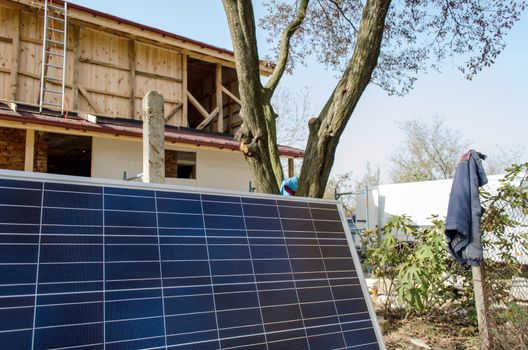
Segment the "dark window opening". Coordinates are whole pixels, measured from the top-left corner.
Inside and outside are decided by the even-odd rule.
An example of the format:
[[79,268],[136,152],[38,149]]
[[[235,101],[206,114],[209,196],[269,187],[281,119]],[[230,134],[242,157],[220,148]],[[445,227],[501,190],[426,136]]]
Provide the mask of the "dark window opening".
[[196,179],[196,152],[185,152],[181,151],[165,150],[165,176],[168,178],[179,178]]
[[46,138],[48,147],[47,156],[47,172],[56,174],[80,176],[91,177],[91,171],[92,143],[92,137],[47,133]]
[[[187,67],[188,71],[188,90],[206,111],[211,112],[215,105],[215,75],[216,65],[214,64],[195,59],[189,58]],[[204,120],[204,116],[199,111],[189,100],[188,103],[188,123],[190,128],[195,128]]]

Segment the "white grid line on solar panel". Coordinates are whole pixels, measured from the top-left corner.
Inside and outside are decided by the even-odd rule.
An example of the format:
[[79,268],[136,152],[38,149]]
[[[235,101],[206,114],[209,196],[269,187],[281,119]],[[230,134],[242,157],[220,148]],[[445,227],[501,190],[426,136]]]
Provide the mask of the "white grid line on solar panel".
[[[205,286],[225,286],[242,285],[249,284],[246,282],[235,282],[231,283],[219,283],[203,285],[191,285],[164,287],[170,289],[181,288],[185,288]],[[293,282],[296,280],[303,282],[327,281],[327,278],[319,279],[301,279],[283,280],[261,281],[257,282],[260,284],[283,283]],[[87,280],[85,281],[52,282],[39,282],[40,285],[53,285],[72,284],[95,283],[103,283],[103,280]],[[147,278],[143,279],[132,279],[110,280],[106,280],[106,282],[119,282],[142,281],[152,281],[159,280],[159,278]],[[161,287],[151,287],[149,288],[140,288],[118,289],[109,289],[105,291],[109,292],[128,291],[159,289]],[[208,278],[211,276],[207,275],[208,276],[176,277],[171,278],[166,276],[165,279],[179,279],[202,278]],[[0,284],[0,286],[28,286],[36,284],[34,283],[23,283],[19,284]],[[59,295],[73,293],[86,293],[86,291],[80,292],[50,293],[43,293],[38,295]],[[357,275],[356,277],[333,277],[329,280],[358,279]],[[292,275],[292,273],[274,273],[272,274],[261,274],[264,275]],[[313,272],[301,272],[295,274],[310,273],[315,273]],[[9,297],[13,297],[11,296],[0,296],[0,298]],[[29,296],[27,295],[15,295],[18,296]],[[235,275],[239,277],[244,275]],[[356,270],[350,270],[351,272]]]
[[[231,231],[234,229],[228,228],[200,228],[178,227],[172,227],[160,226],[159,229],[178,230],[188,230],[205,231],[209,230],[224,231]],[[102,227],[102,225],[85,225],[53,224],[43,224],[40,226],[49,227]],[[128,226],[106,225],[104,227],[113,228],[142,229],[154,229],[157,227],[151,226]],[[11,222],[9,223],[0,223],[1,225],[38,226],[34,224]],[[106,236],[125,237],[153,237],[153,235],[118,235],[114,234]],[[296,230],[284,230],[285,233],[315,233],[314,231]],[[344,234],[344,231],[321,231],[321,230],[316,233],[329,234]],[[281,230],[251,229],[247,231],[272,232],[281,232]],[[164,234],[161,237],[205,237],[203,236],[168,235]],[[101,235],[98,233],[96,234],[77,234],[83,236],[88,236]],[[297,237],[289,237],[286,239],[307,239],[309,238]],[[278,238],[276,237],[250,237],[251,239],[256,238]],[[216,238],[224,238],[227,236],[214,236]],[[333,239],[331,238],[323,238],[326,239]],[[51,235],[46,233],[45,235]],[[212,238],[213,236],[208,236]],[[232,238],[237,238],[236,236]]]
[[[141,320],[158,319],[163,316],[148,316],[150,317],[133,318],[117,320],[98,321],[78,323],[72,323],[60,325],[43,326],[35,327],[35,330],[60,328],[64,328],[78,326],[83,326],[100,324],[119,323]],[[227,340],[263,335],[264,335],[263,331],[258,333],[248,334],[238,336],[226,337],[217,337],[218,341]],[[372,326],[343,331],[330,332],[320,334],[306,335],[308,338],[316,336],[321,336],[327,334],[338,334],[344,332],[351,332],[373,328]],[[227,330],[245,328],[249,328],[257,326],[264,326],[269,325],[266,323],[259,323],[240,326],[218,328],[218,330]],[[127,339],[116,341],[105,342],[108,344],[121,343],[130,341],[164,337],[165,336],[156,336],[154,337],[150,337]],[[213,331],[216,329],[208,329],[194,332],[178,333],[170,333],[166,334],[166,337],[180,335],[189,335],[209,331]],[[335,326],[339,325],[341,323],[333,323],[321,325],[307,326],[306,330],[312,330],[320,328]],[[281,330],[269,331],[268,334],[278,334],[304,329],[298,327],[296,328],[282,329]],[[371,321],[368,318],[367,320],[342,322],[344,324],[350,324]],[[20,331],[30,329],[15,329],[17,330],[1,331],[0,334],[4,333]],[[289,321],[277,322],[275,323],[281,323],[294,321],[298,320],[287,320]],[[188,344],[176,344],[179,346]],[[214,311],[209,311],[205,313],[211,313]],[[168,315],[167,317],[176,317],[174,316]],[[285,338],[280,341],[286,340]]]
[[[102,243],[42,243],[42,246],[101,246],[102,248]],[[252,247],[256,246],[261,247],[315,247],[319,245],[299,244],[294,245],[268,244],[251,244]],[[157,246],[157,244],[143,243],[116,243],[108,244],[108,243],[104,246]],[[187,243],[162,243],[163,246],[205,246],[205,244]],[[0,243],[0,246],[6,245],[7,246],[38,246],[38,243]],[[321,245],[319,246],[326,247],[344,247],[344,245]],[[241,244],[215,244],[221,246],[238,246]]]
[[[91,192],[67,190],[62,190],[54,189],[52,190],[44,188],[44,192],[53,192],[73,194],[84,194],[98,196],[102,196],[103,193],[95,192]],[[302,208],[306,208],[306,206],[286,205],[278,203],[276,205],[272,204],[261,203],[243,202],[243,205],[258,206],[272,206]],[[199,199],[185,198],[176,198],[163,196],[164,191],[158,191],[154,190],[153,192],[157,192],[157,198],[180,201],[200,201]],[[12,189],[24,191],[43,191],[42,189],[11,186],[0,186],[0,189]],[[144,196],[125,194],[120,194],[104,193],[105,196],[129,197],[144,198],[154,198],[154,196]],[[235,203],[230,201],[226,201],[208,200],[206,199],[202,202],[221,203]],[[172,191],[172,193],[199,194],[198,192],[184,192]],[[322,210],[335,210],[335,208],[320,207],[315,209]],[[95,186],[103,190],[106,188],[114,188],[109,186]],[[250,198],[252,197],[238,196],[240,198]],[[288,203],[296,203],[291,201]],[[46,185],[46,182],[42,183]]]
[[[130,194],[126,194],[104,193],[105,188],[114,188],[112,187],[102,186],[97,188],[103,188],[103,193],[95,192],[76,191],[70,190],[44,189],[45,192],[52,192],[74,194],[84,194],[88,195],[101,196],[104,194],[104,196],[121,197],[144,198],[154,198],[154,195],[148,196],[134,195]],[[162,196],[164,191],[152,191],[153,194],[157,192],[157,198],[180,201],[192,201],[196,202],[201,200],[198,199],[186,198],[178,198]],[[42,191],[42,189],[26,188],[4,186],[0,186],[0,189],[13,189],[25,191]],[[220,203],[231,204],[235,202],[230,201],[226,201],[202,199],[203,202],[214,203]],[[276,206],[272,204],[260,203],[255,203],[243,202],[243,205],[262,206]],[[304,206],[300,206],[290,204],[286,205],[282,204],[277,205],[281,207],[302,208],[307,208]],[[335,208],[326,208],[322,207],[316,209],[325,210],[335,210]],[[240,199],[245,198],[249,198],[251,197],[239,196]],[[184,193],[182,192],[174,191],[171,193]],[[200,193],[195,193],[191,192],[191,194],[198,194]],[[296,203],[294,202],[288,202],[291,203]]]
[[[58,325],[42,326],[35,327],[35,329],[45,329],[58,328],[87,325],[109,323],[129,322],[136,320],[145,320],[159,318],[163,317],[158,315],[159,316],[151,316],[132,318],[101,321],[97,321],[78,323],[70,323]],[[228,330],[240,328],[247,328],[262,325],[266,326],[287,323],[292,323],[296,321],[300,321],[302,319],[296,318],[280,321],[259,323],[239,326],[241,325],[229,327],[217,328],[220,330]],[[211,331],[215,331],[214,327],[210,329],[197,331],[176,333],[168,333],[167,336],[180,335],[186,335]],[[175,317],[185,315],[212,313],[215,311],[211,310],[209,311],[204,311],[192,313],[168,315],[166,317]],[[325,324],[321,325],[307,326],[306,329],[313,329],[338,325],[338,323],[331,324]],[[282,333],[294,330],[301,330],[304,328],[291,328],[289,329],[284,329],[268,332],[269,334],[276,333]],[[29,330],[32,328],[25,328],[23,329],[13,329],[0,331],[0,333],[8,333]],[[370,321],[370,317],[366,319],[356,320],[343,322],[343,324],[350,324]],[[307,318],[304,320],[314,320],[334,317],[337,315],[330,315],[332,316],[327,316]],[[342,316],[346,316],[364,314],[369,312],[358,312],[354,313],[341,314]],[[368,329],[373,327],[366,327],[362,329]],[[253,335],[258,335],[263,333],[257,333]],[[147,338],[137,338],[140,339],[149,339]],[[226,311],[234,311],[232,310],[223,310]],[[219,338],[222,339],[230,339],[228,338]]]
[[[311,338],[319,336],[335,334],[342,333],[338,331],[339,332],[329,332],[320,334],[306,335],[306,337],[292,337],[288,338],[269,341],[269,343],[283,342],[292,340],[297,339]],[[220,338],[220,340],[230,340],[235,339],[246,338],[260,335],[263,333],[258,333],[254,334],[237,336]],[[277,334],[299,330],[302,330],[302,328],[291,328],[291,329],[272,331],[268,332],[268,334]],[[176,345],[180,346],[192,345],[209,341],[211,340],[203,340],[205,341],[192,342],[181,344]],[[312,326],[307,328],[310,329],[333,326],[338,324],[329,324],[331,325]],[[365,327],[357,329],[346,331],[347,332],[352,332],[361,330],[372,329],[372,327]],[[238,347],[240,347],[253,345],[257,344],[247,344]],[[239,348],[237,347],[231,347],[227,348],[221,348],[224,349],[228,349]],[[341,347],[340,350],[345,348]]]
[[[108,344],[123,343],[134,341],[143,340],[154,339],[164,337],[162,336],[156,336],[152,337],[140,338],[108,342]],[[367,343],[338,348],[332,350],[346,349],[357,348],[370,345],[377,344],[377,342],[371,342]],[[173,346],[177,346],[194,345],[198,344],[212,341],[216,341],[216,339],[210,339],[196,342],[181,344],[170,345]],[[267,343],[287,342],[292,340],[299,339],[303,339],[306,337],[293,337],[291,338],[274,340]],[[225,349],[233,349],[242,347],[253,346],[258,345],[263,343],[259,343],[257,344],[251,344],[241,345],[236,347],[224,348]],[[52,348],[53,350],[74,349],[79,346],[70,347]],[[86,344],[82,345],[83,347],[101,345],[104,343],[94,343],[92,344]],[[353,332],[359,330],[370,329],[368,328],[361,328],[363,329],[351,330],[345,332],[347,333]],[[211,330],[207,330],[201,331],[195,333],[203,333],[213,331]],[[164,346],[160,347],[150,348],[151,349],[162,349],[166,347]],[[256,335],[245,335],[238,338],[255,336]],[[295,331],[295,329],[289,329],[288,332]],[[187,333],[181,333],[180,335],[184,335]],[[230,338],[224,338],[222,340],[226,340]],[[317,334],[309,337],[318,336]],[[337,332],[329,334],[335,334],[339,332]],[[30,330],[29,328],[24,330]],[[319,334],[320,336],[325,334]]]
[[[134,341],[144,340],[161,338],[165,336],[162,335],[160,336],[154,336],[138,338],[126,339],[122,340],[110,341],[106,342],[106,344],[113,344],[124,343]],[[165,348],[165,346],[161,347],[164,348]],[[71,347],[74,348],[76,347]]]
[[154,191],[154,200],[156,216],[157,238],[157,242],[158,250],[160,279],[161,291],[161,298],[163,321],[165,346],[167,346],[167,330],[166,321],[165,302],[163,276],[162,262],[161,255],[160,239],[159,228],[159,217],[157,205],[158,202],[156,197],[157,191]]
[[[29,263],[20,262],[10,263],[0,263],[0,266],[6,266],[19,265],[23,266],[30,265],[52,265],[83,264],[112,264],[135,263],[158,263],[160,260],[127,260],[105,261],[100,260],[96,261],[63,261],[57,262],[53,261],[51,262]],[[351,258],[343,257],[334,257],[332,258],[293,258],[289,259],[285,258],[262,258],[252,260],[254,261],[282,261],[291,260],[295,261],[310,260],[348,260]],[[206,259],[201,259],[169,260],[167,259],[160,262],[202,262],[209,261]],[[253,261],[250,259],[230,259],[226,258],[224,259],[210,259],[211,262],[242,261]],[[224,274],[215,274],[212,276],[227,276]],[[267,274],[269,273],[260,273],[256,275]],[[241,275],[239,274],[226,274],[229,275]],[[331,270],[334,271],[343,271],[341,270]]]
[[[30,208],[40,208],[40,206],[31,205],[27,205],[9,204],[0,204],[0,207],[13,207]],[[35,223],[34,225],[36,225]]]
[[[239,198],[245,232],[247,245],[249,253],[249,255],[251,263],[251,267],[253,275],[255,289],[257,290],[257,299],[259,310],[260,318],[263,325],[264,323],[264,318],[262,312],[262,307],[259,293],[258,292],[258,288],[253,260],[249,239],[247,231],[247,225],[245,213],[241,198]],[[265,328],[263,328],[263,332],[266,344],[266,349],[270,349],[269,348],[267,344],[268,341]],[[213,289],[213,295],[214,293],[214,287]]]
[[[340,328],[342,333],[344,345],[348,345],[343,332],[343,328],[341,324],[341,319],[339,315],[339,314],[335,297],[332,289],[330,287],[330,291],[332,298],[333,302],[335,311],[338,318]],[[314,221],[313,222],[312,209],[309,202],[307,203],[309,210],[310,218],[312,218],[312,225],[315,231],[317,232],[317,230]],[[331,284],[329,279],[328,270],[326,264],[325,259],[323,259],[323,265],[325,269],[326,275],[328,279],[328,286],[331,287]],[[321,256],[324,257],[323,251],[322,250],[320,246],[319,247],[319,251]],[[319,242],[319,237],[318,239],[318,244]]]
[[39,222],[40,220],[39,231],[39,245],[37,251],[37,263],[35,284],[34,295],[33,294],[34,300],[33,325],[32,334],[32,343],[31,347],[33,350],[34,346],[35,336],[36,314],[37,299],[38,291],[39,269],[40,258],[41,248],[40,243],[41,245],[42,231],[43,210],[44,196],[44,183],[42,183],[41,202],[40,215]]
[[[298,307],[302,322],[303,327],[302,328],[304,332],[306,337],[308,337],[308,335],[305,322],[303,312],[300,303],[300,299],[297,286],[296,278],[293,278],[294,289],[295,291],[297,300],[299,305]],[[287,245],[284,229],[280,212],[277,200],[275,200],[275,204],[277,208],[277,212],[282,232],[282,236],[283,236],[284,245]],[[289,265],[293,277],[293,267],[291,261],[289,261]],[[288,249],[286,249],[287,256],[289,259],[290,255]],[[309,350],[311,350],[310,345],[308,341],[307,344]]]
[[[215,321],[218,340],[218,345],[221,349],[220,337],[219,328],[218,330],[219,324],[218,317],[217,313],[216,302],[215,298],[213,298],[213,305],[215,313]],[[209,272],[210,276],[209,276],[211,284],[213,285],[212,269],[211,266],[209,249],[208,242],[208,238],[206,235],[205,239],[207,248],[206,249],[208,264]],[[202,194],[199,195],[200,201],[200,207],[202,215],[204,213],[203,206],[203,198]],[[202,222],[205,228],[205,219],[203,215],[202,216]],[[167,337],[167,334],[164,335]],[[160,255],[160,259],[161,261],[161,257]]]
[[[160,287],[151,287],[147,288],[119,289],[94,290],[71,292],[42,293],[38,296],[54,296],[78,294],[87,294],[110,293],[114,293],[132,291],[160,290]],[[214,287],[218,285],[203,284],[203,285],[182,286],[172,287],[164,287],[165,290],[206,287]],[[108,303],[124,301],[156,299],[161,297],[147,297],[145,298],[135,298],[121,299],[105,300],[104,302]],[[164,299],[172,299],[181,297],[202,296],[212,295],[212,293],[203,293],[199,294],[194,294],[170,296],[165,296]],[[293,288],[280,288],[278,289],[261,289],[257,291],[260,293],[279,291],[296,290]],[[250,291],[230,292],[215,292],[215,295],[224,295],[240,293],[256,293],[255,289]],[[7,298],[28,297],[34,294],[21,294],[19,295],[0,296],[0,299]],[[329,288],[326,286],[312,286],[308,287],[297,287],[298,290],[321,288]],[[357,286],[357,284],[346,284],[342,285],[333,285],[331,288],[353,286]],[[69,303],[61,303],[55,305],[71,305],[78,304],[78,302],[73,302]],[[244,285],[251,284],[253,283],[238,283],[235,285]],[[290,283],[293,281],[279,281],[283,283]],[[37,305],[40,307],[50,305],[50,304]],[[0,309],[9,309],[13,307],[5,307]],[[276,306],[275,304],[267,306]],[[99,303],[103,301],[95,301]]]
[[377,340],[376,342],[373,342],[361,344],[348,346],[347,345],[346,349],[356,348],[366,346],[377,344],[378,344]]
[[[157,212],[150,210],[118,209],[108,209],[96,208],[76,207],[54,206],[44,206],[45,209],[77,210],[92,211],[118,212],[130,212],[153,213]],[[203,214],[197,213],[170,211],[158,211],[159,214],[188,215],[201,215]],[[6,204],[0,204],[0,207],[17,207],[36,208],[40,208],[40,206],[30,205]],[[205,213],[202,215],[225,217],[241,217],[241,215],[229,214],[219,214]],[[311,220],[311,219],[304,218],[293,216],[282,216],[282,219]],[[277,218],[277,216],[265,216],[247,215],[248,218]],[[312,219],[318,221],[323,221],[342,222],[339,220],[327,219]],[[336,209],[324,208],[317,208],[317,210],[327,210],[332,211]],[[308,209],[304,207],[297,207],[283,206],[283,208],[301,208]],[[235,204],[232,202],[224,202],[227,204]],[[262,206],[259,204],[250,204],[256,206]],[[155,197],[147,197],[151,199]],[[221,203],[219,202],[211,202],[214,203]]]
[[[53,233],[49,234],[45,233],[41,236],[50,237],[48,236],[59,237],[102,237],[102,234],[67,234]],[[185,239],[190,238],[203,238],[207,235],[199,236],[171,235],[162,235],[159,237],[181,238]],[[122,238],[134,237],[153,238],[153,235],[104,235],[108,237],[124,237]],[[23,237],[30,236],[39,236],[35,233],[6,233],[0,234],[0,238],[2,235],[19,236]],[[282,238],[279,237],[255,236],[257,237],[250,237],[249,240],[262,239],[278,240]],[[314,237],[289,237],[285,240],[318,240]],[[206,236],[209,238],[223,239],[244,238],[240,236]],[[341,238],[325,237],[324,240],[343,241],[347,238]],[[239,245],[241,244],[229,243],[211,243],[215,245]],[[162,245],[179,245],[179,243],[162,243]],[[284,246],[283,244],[267,244],[272,245]],[[109,243],[111,244],[120,245],[120,243]],[[198,245],[195,243],[191,243],[191,245]],[[257,245],[259,244],[251,244],[251,246]],[[296,244],[286,244],[291,246]],[[42,243],[45,244],[54,244],[52,243]]]
[[[353,348],[355,348],[377,344],[377,342],[370,342],[372,343],[368,343],[350,346],[342,348],[332,349],[333,350],[347,350]],[[52,348],[48,350],[63,350],[74,349],[77,347],[62,347],[60,348]],[[91,344],[87,344],[83,345],[83,347],[94,346],[103,345],[103,343],[93,343]],[[236,347],[224,348],[224,350],[226,350],[235,349],[243,347],[247,347],[249,345],[241,345]],[[148,348],[151,350],[165,349],[166,347],[164,346],[162,347],[158,347]],[[302,338],[304,337],[299,337],[297,338],[291,338],[285,341],[289,341]],[[285,340],[278,340],[274,341],[269,342],[282,342]],[[258,343],[256,344],[252,344],[252,346],[259,345],[263,344],[262,343]],[[208,342],[211,340],[206,340],[202,342]],[[170,345],[173,346],[180,346],[178,345]]]
[[[270,246],[283,247],[312,246],[310,247],[319,246],[327,246],[342,247],[345,245],[311,244],[262,244],[254,243],[250,246]],[[104,246],[126,246],[131,245],[154,246],[158,244],[142,243],[108,243]],[[98,236],[100,235],[69,234],[43,234],[43,236],[72,237]],[[102,245],[102,243],[42,243],[43,246],[52,245]],[[189,243],[160,243],[164,246],[205,246],[205,244]],[[38,243],[0,243],[0,245],[38,245]],[[164,237],[195,238],[202,239],[206,236],[161,236]],[[236,246],[241,245],[236,243],[215,243],[216,246]],[[310,240],[317,241],[317,238],[291,237],[287,239]],[[207,236],[210,238],[240,238],[240,236]],[[281,239],[276,237],[252,237],[251,240],[258,239]],[[345,241],[347,239],[335,238],[323,238],[327,240]],[[131,237],[133,236],[111,235],[105,235],[109,237]],[[144,235],[134,236],[132,237],[146,237],[151,238],[154,236]],[[38,236],[38,234],[20,234],[22,237],[31,235]],[[8,235],[18,235],[13,233]]]
[[[73,237],[82,236],[103,236],[99,233],[81,233],[75,234],[69,233],[65,234],[59,233],[43,233],[42,236],[53,236],[62,237],[75,236]],[[163,234],[159,237],[199,238],[204,238],[205,235],[200,235],[196,236],[190,235],[171,235]],[[0,233],[0,237],[6,235],[35,236],[39,233],[28,233],[6,232],[4,233]],[[154,237],[154,235],[136,235],[106,234],[106,236],[111,237]],[[282,237],[256,236],[250,236],[249,240],[260,239],[282,239]],[[143,227],[121,226],[106,226],[104,227],[117,228],[139,228],[144,229],[155,228],[153,227]],[[210,238],[244,238],[240,236],[225,236],[207,235]],[[62,225],[44,224],[41,226],[66,227],[81,227],[78,225]],[[203,228],[167,228],[174,230],[188,230],[203,231]],[[290,237],[285,238],[288,239],[310,239],[317,240],[317,237]],[[307,233],[312,234],[316,232],[308,231],[283,231],[289,233]],[[257,231],[260,232],[282,232],[279,230],[249,230],[249,232]],[[325,240],[347,240],[344,238],[324,237]],[[343,235],[343,232],[330,231],[324,232],[324,234],[338,234]],[[234,231],[231,229],[218,229],[206,229],[206,231],[214,230],[217,231]],[[17,223],[3,223],[2,225],[24,225]],[[95,225],[91,227],[103,227]],[[36,226],[38,225],[27,224],[31,226]],[[165,227],[159,227],[162,228],[168,229]]]
[[[105,207],[105,201],[104,199],[105,189],[104,186],[101,190],[102,214],[102,231],[103,247],[106,243],[105,228],[105,217],[104,213]],[[107,322],[106,321],[106,293],[103,291],[102,295],[103,303],[103,323]],[[104,263],[102,267],[103,285],[103,290],[106,282],[106,271]],[[106,349],[106,327],[103,327],[103,349]],[[102,261],[105,262],[105,249],[102,249]]]
[[[260,335],[263,333],[255,333],[257,334],[243,335],[239,336],[227,337],[220,338],[220,340],[226,340],[237,339],[255,336],[256,335]],[[268,334],[278,334],[298,330],[302,330],[302,328],[291,328],[291,329],[272,331],[268,332]],[[305,336],[308,338],[325,335],[335,334],[342,333],[338,331],[339,332],[330,332],[319,334],[309,335]],[[338,324],[325,324],[327,325],[312,326],[306,327],[309,329],[313,329],[325,327],[334,326]],[[286,341],[294,339],[305,338],[303,337],[296,337],[294,338],[281,339],[273,341],[269,341],[270,343],[275,342],[279,342]],[[374,327],[364,327],[356,329],[347,331],[345,332],[352,332],[362,330],[371,329]],[[176,344],[179,346],[190,345],[198,343],[196,342],[188,342],[190,343]],[[247,327],[254,326],[255,325],[251,325]],[[351,321],[346,323],[352,323]],[[235,328],[237,327],[232,327]],[[247,346],[249,345],[244,345]]]
[[[108,212],[131,213],[143,213],[156,214],[156,211],[147,210],[113,209],[89,208],[66,207],[48,206],[44,206],[44,209],[64,210],[81,211],[101,211]],[[175,212],[159,211],[158,214],[180,216],[194,216],[215,217],[236,217],[241,218],[244,217],[240,215],[228,214],[215,214],[203,213]],[[306,221],[329,222],[337,222],[341,223],[341,220],[325,219],[315,219],[296,217],[284,217],[284,216],[280,218],[283,220],[301,220]],[[245,218],[266,219],[279,219],[275,216],[263,216],[249,215]],[[17,207],[23,207],[40,208],[40,206],[16,205],[4,205],[2,206]]]
[[[78,348],[78,346],[73,346],[75,347],[67,346],[69,347],[51,348],[47,350],[65,350]],[[82,347],[88,347],[102,345],[104,346],[104,342],[101,342],[99,343],[83,344]],[[158,349],[163,349],[161,348],[155,348]],[[152,350],[151,348],[150,350]]]
[[[149,287],[145,288],[135,288],[119,289],[93,290],[69,292],[40,293],[39,296],[53,296],[58,295],[81,294],[99,293],[104,292],[110,293],[115,292],[137,291],[156,290],[161,288],[159,287]],[[214,287],[219,286],[248,285],[253,283],[241,282],[237,282],[235,283],[209,284],[163,287],[167,289],[192,288],[210,286]],[[87,283],[102,283],[102,280],[93,280],[89,281],[59,282],[38,283],[40,285],[84,284]],[[291,283],[295,280],[276,280],[274,281],[266,281],[258,282],[258,284],[285,283]],[[31,296],[34,294],[20,294],[16,295],[0,296],[0,298],[24,297]],[[1,285],[2,287],[17,286],[27,286],[34,285],[34,283],[27,283],[23,284],[13,284]],[[299,279],[300,282],[326,281],[326,279]],[[358,277],[334,277],[329,280],[350,279],[358,279]],[[122,280],[114,280],[114,282],[126,282],[131,280],[124,279]],[[271,291],[274,289],[262,289],[261,292]],[[310,287],[298,287],[297,289],[312,288]],[[142,279],[141,281],[148,281],[154,279]],[[332,285],[332,287],[345,286],[343,285]]]

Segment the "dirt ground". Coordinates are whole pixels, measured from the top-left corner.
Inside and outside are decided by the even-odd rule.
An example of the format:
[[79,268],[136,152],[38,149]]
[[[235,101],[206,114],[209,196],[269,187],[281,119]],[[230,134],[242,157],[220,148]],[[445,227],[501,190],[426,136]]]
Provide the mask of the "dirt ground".
[[415,318],[404,320],[390,320],[383,322],[383,330],[385,342],[388,350],[404,350],[429,349],[426,347],[421,347],[413,344],[411,340],[414,339],[425,343],[430,349],[437,350],[478,350],[477,336],[478,330],[474,327],[457,324],[457,322],[452,320],[447,320]]

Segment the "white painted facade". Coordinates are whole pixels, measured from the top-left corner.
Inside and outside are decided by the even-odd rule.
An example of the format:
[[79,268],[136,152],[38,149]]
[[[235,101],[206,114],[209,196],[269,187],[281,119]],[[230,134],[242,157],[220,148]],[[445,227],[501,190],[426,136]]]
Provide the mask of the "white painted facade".
[[[177,145],[169,145],[165,149],[192,152],[196,152],[196,179],[167,178],[165,183],[169,184],[241,191],[249,191],[249,182],[252,178],[249,168],[242,154],[236,151],[194,147],[188,147]],[[123,172],[126,171],[129,177],[134,176],[142,172],[142,140],[134,141],[105,138],[93,137],[92,142],[92,177],[120,180],[123,180]]]
[[[441,180],[381,185],[367,189],[367,197],[365,193],[358,195],[356,216],[358,229],[369,228],[367,229],[382,228],[391,216],[405,214],[410,216],[412,223],[419,227],[423,227],[432,225],[430,218],[434,213],[442,220],[447,216],[448,203],[453,179]],[[528,264],[528,250],[521,244],[515,244],[511,249],[511,253],[521,264]],[[483,188],[493,194],[500,185],[499,181],[504,175],[493,175],[488,177],[488,184]],[[508,228],[505,235],[509,233],[518,235],[527,232],[528,227],[523,226]],[[500,261],[498,252],[492,247],[485,251],[485,257]],[[396,234],[396,238],[407,241],[412,241],[413,237]]]
[[[359,222],[366,221],[366,227],[370,229],[383,226],[391,216],[405,214],[410,216],[413,223],[418,226],[431,226],[431,215],[435,214],[442,218],[446,218],[449,199],[452,183],[452,179],[443,180],[427,181],[381,185],[374,187],[368,189],[368,197],[363,194],[359,195],[357,201],[357,210],[356,214]],[[498,180],[502,178],[502,175],[493,175],[488,177],[488,183],[485,187],[488,191],[492,191],[497,188],[499,184]]]

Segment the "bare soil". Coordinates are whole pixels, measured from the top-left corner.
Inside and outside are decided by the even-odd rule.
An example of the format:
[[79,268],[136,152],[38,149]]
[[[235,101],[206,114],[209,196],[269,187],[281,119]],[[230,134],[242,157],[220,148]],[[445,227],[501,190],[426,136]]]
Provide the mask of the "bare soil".
[[402,320],[392,319],[384,322],[383,327],[384,338],[388,350],[405,350],[428,349],[425,347],[420,347],[412,344],[411,340],[416,339],[420,340],[434,350],[479,350],[477,341],[478,331],[476,327],[464,325],[454,320],[435,318],[428,318],[416,317]]

